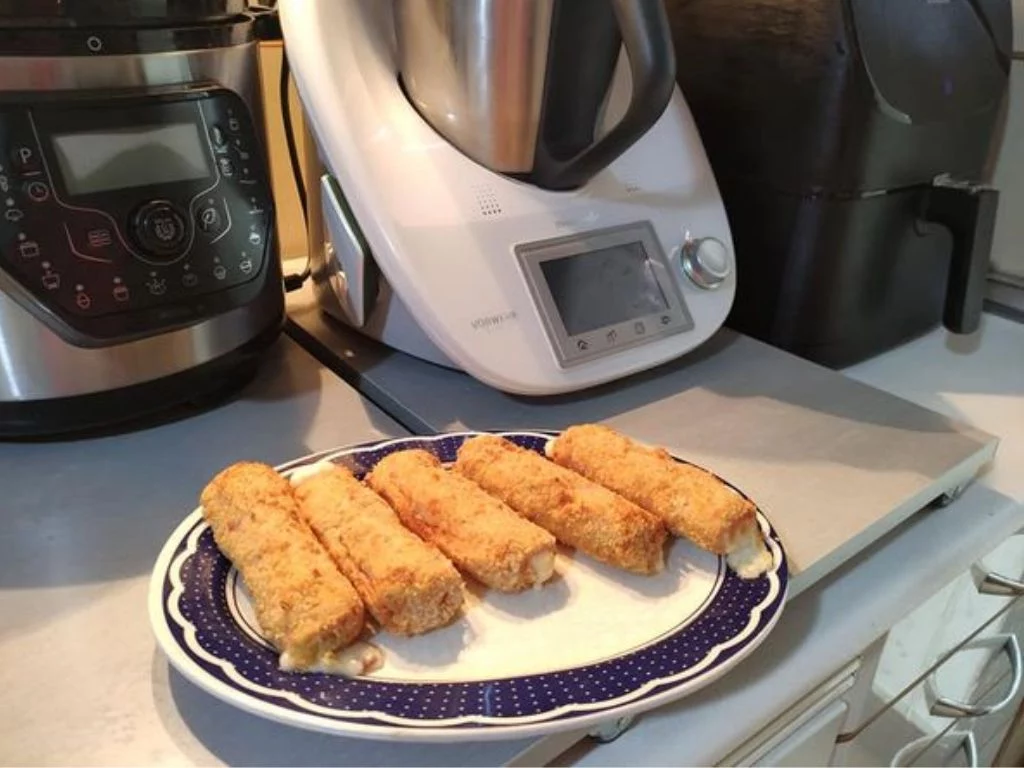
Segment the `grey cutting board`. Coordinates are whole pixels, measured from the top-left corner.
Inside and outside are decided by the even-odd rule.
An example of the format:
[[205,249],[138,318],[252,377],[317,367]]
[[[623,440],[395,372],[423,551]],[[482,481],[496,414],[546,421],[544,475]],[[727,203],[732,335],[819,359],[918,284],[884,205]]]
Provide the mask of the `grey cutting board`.
[[412,431],[422,433],[466,429],[558,429],[577,422],[604,422],[640,440],[657,444],[724,477],[756,501],[779,532],[792,564],[791,596],[803,590],[938,497],[972,478],[994,455],[998,441],[993,436],[727,329],[691,355],[628,379],[575,394],[546,398],[509,397],[462,373],[426,363],[373,342],[321,314],[308,289],[291,295],[289,333],[391,416]]

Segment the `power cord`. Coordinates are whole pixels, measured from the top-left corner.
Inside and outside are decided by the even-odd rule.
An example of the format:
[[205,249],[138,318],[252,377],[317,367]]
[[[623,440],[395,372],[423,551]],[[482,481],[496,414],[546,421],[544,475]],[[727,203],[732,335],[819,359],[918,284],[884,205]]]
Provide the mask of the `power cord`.
[[[305,230],[308,234],[308,213],[306,189],[298,155],[291,116],[289,93],[290,69],[286,52],[283,51],[279,84],[279,93],[284,131],[290,164],[302,213]],[[304,266],[300,273],[284,276],[285,291],[290,292],[300,289],[309,278],[311,273],[311,261],[308,246]]]
[[[278,88],[283,127],[292,174],[301,209],[304,227],[307,233],[309,221],[306,190],[295,138],[289,96],[290,68],[286,51],[282,47],[282,58]],[[249,10],[255,20],[257,37],[262,40],[283,40],[276,0],[270,2],[250,3]],[[284,290],[290,292],[300,289],[311,275],[310,255],[307,248],[305,266],[301,272],[284,276]]]

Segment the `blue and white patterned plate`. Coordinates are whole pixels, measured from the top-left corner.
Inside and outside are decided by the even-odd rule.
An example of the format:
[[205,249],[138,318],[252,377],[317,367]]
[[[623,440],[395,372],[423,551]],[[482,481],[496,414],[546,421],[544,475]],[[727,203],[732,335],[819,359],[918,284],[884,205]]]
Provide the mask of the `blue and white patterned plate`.
[[[643,711],[694,692],[726,673],[764,640],[779,618],[785,599],[789,571],[779,539],[760,511],[759,521],[773,556],[773,569],[756,580],[743,580],[725,566],[724,560],[677,539],[668,547],[665,572],[649,577],[630,575],[567,549],[559,553],[556,578],[541,589],[514,595],[481,592],[471,585],[463,617],[452,625],[418,637],[400,638],[381,632],[372,639],[386,657],[381,669],[354,680],[325,674],[281,672],[276,651],[261,636],[243,583],[214,543],[211,531],[197,509],[180,524],[163,548],[153,572],[149,600],[150,619],[160,645],[179,672],[214,695],[255,714],[302,727],[356,737],[424,741],[474,741],[525,737],[587,727]],[[461,443],[476,432],[393,439],[299,459],[278,468],[285,474],[324,459],[344,464],[361,474],[391,452],[412,447],[428,449],[445,462],[452,462]],[[504,437],[540,453],[551,432],[503,432]]]

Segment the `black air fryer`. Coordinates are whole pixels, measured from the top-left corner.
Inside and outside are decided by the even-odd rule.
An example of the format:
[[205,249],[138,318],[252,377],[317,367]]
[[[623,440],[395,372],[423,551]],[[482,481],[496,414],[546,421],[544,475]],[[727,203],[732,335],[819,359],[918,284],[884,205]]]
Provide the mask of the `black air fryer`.
[[738,291],[729,326],[831,367],[846,366],[929,331],[940,322],[956,333],[971,333],[979,324],[998,192],[985,186],[987,165],[1008,84],[1012,30],[1010,0],[667,0],[678,62],[677,79],[693,112],[723,194],[737,251]]

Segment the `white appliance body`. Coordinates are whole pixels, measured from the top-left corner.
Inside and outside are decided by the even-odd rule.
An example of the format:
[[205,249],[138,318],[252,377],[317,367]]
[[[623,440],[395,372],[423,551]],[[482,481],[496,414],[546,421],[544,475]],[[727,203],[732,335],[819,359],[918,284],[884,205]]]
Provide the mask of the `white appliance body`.
[[[692,351],[720,329],[733,303],[736,276],[732,241],[724,207],[693,120],[678,88],[660,120],[637,143],[578,191],[551,192],[504,177],[469,159],[436,133],[407,100],[398,81],[391,3],[367,0],[281,0],[280,8],[287,53],[321,162],[345,198],[342,206],[328,193],[321,201],[327,241],[340,235],[330,221],[346,220],[341,229],[357,227],[384,279],[379,294],[368,297],[365,317],[345,293],[356,286],[361,258],[335,243],[332,288],[339,293],[335,313],[363,332],[412,355],[464,370],[487,384],[510,393],[540,395],[579,390],[647,369]],[[628,100],[629,68],[620,63],[603,123],[612,126]],[[684,267],[684,256],[698,251],[708,259],[717,284],[711,289]],[[596,258],[580,258],[566,268],[569,258],[595,252]]]

